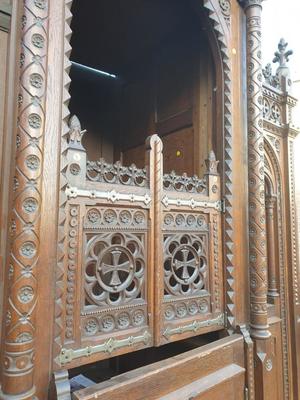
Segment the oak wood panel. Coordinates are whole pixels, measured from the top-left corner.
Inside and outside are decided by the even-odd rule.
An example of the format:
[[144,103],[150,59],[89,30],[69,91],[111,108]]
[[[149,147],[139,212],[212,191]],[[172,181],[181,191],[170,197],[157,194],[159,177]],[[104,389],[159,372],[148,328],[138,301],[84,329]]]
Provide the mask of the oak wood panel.
[[175,400],[179,399],[184,400],[196,399],[201,400],[212,400],[221,396],[224,398],[232,400],[239,400],[243,398],[245,386],[245,369],[235,364],[231,364],[228,366],[220,369],[206,377],[196,380],[190,384],[185,386],[182,388],[175,391],[168,395],[161,397],[160,400]]
[[[238,381],[237,388],[237,393],[241,393],[241,388],[244,384],[244,374],[243,339],[239,334],[234,336],[222,339],[216,342],[160,362],[135,370],[89,388],[80,390],[72,395],[77,400],[90,400],[98,398],[105,400],[110,400],[117,397],[120,400],[126,399],[139,400],[145,399],[150,400],[158,399],[171,393],[187,385],[193,385],[193,382],[199,379],[203,379],[201,383],[208,381],[217,377],[221,380],[219,373],[222,368],[226,368],[227,378],[232,377],[234,382],[236,376]],[[221,384],[220,390],[217,390],[216,395],[220,395],[223,389]]]

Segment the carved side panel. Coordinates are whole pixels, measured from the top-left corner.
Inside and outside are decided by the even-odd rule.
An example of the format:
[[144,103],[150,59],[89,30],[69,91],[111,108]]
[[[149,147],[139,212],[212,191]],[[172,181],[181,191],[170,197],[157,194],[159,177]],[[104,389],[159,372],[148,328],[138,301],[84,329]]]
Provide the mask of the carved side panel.
[[38,270],[40,239],[39,231],[40,221],[40,208],[42,200],[41,191],[41,178],[43,159],[43,145],[47,59],[48,21],[48,1],[25,0],[21,26],[20,83],[19,81],[16,163],[15,174],[13,186],[14,194],[11,218],[11,238],[7,285],[8,289],[8,297],[6,307],[6,324],[4,346],[3,375],[2,390],[5,395],[17,395],[22,393],[22,398],[32,398],[35,392],[33,379],[34,357],[34,341],[36,333],[37,275]]

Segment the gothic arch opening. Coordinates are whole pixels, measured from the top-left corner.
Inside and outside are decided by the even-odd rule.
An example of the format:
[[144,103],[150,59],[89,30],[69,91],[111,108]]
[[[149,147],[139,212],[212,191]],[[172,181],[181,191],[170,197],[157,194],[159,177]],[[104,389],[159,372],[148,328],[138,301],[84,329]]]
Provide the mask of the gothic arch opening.
[[[164,299],[159,299],[162,310],[154,318],[153,336],[165,336],[152,340],[150,347],[135,352],[106,359],[107,355],[100,354],[98,361],[83,360],[91,366],[84,366],[90,376],[97,375],[97,380],[103,380],[133,368],[153,362],[211,342],[219,338],[219,332],[224,329],[224,313],[221,203],[222,181],[217,172],[218,163],[212,149],[221,161],[218,170],[222,174],[223,148],[223,80],[220,53],[200,1],[162,0],[90,0],[88,9],[81,0],[73,0],[72,37],[70,103],[70,114],[78,116],[82,128],[87,130],[83,142],[89,164],[102,158],[113,171],[113,163],[120,161],[124,167],[134,163],[140,171],[147,165],[145,143],[147,137],[157,133],[163,144],[163,186],[166,178],[171,189],[207,196],[204,207],[179,210],[157,213],[164,230],[159,245],[164,248],[162,268],[171,274],[168,262],[173,256],[177,279],[170,280],[170,285],[183,287],[180,295],[198,294],[197,289],[202,290],[200,303],[188,300],[185,305],[179,304],[173,307],[176,313],[169,312],[170,308],[163,303],[165,299],[175,302],[179,291],[162,292]],[[106,316],[96,318],[97,307],[103,305],[99,299],[107,287],[111,289],[110,306],[120,299],[118,289],[128,275],[127,271],[109,275],[116,263],[124,269],[133,264],[132,254],[120,255],[120,248],[126,247],[126,240],[109,244],[106,236],[104,241],[100,227],[99,237],[107,248],[103,280],[98,278],[93,261],[81,276],[92,285],[95,281],[98,289],[88,298],[84,297],[89,290],[86,284],[81,307],[81,328],[69,333],[76,336],[78,347],[102,342],[111,331],[107,321],[104,331],[102,326]],[[136,215],[134,210],[129,214],[111,204],[101,204],[84,198],[79,213],[84,212],[83,247],[94,240],[98,220],[107,221],[105,236],[116,210],[122,227]],[[72,162],[66,176],[77,185],[83,163],[76,170]],[[148,289],[143,291],[133,300],[147,311]],[[187,328],[186,341],[176,336],[177,326],[183,320]],[[147,248],[146,227],[145,232],[138,237],[140,247]],[[142,256],[142,271],[152,268],[144,252]],[[181,190],[173,186],[171,170],[176,172]],[[195,329],[196,318],[200,319],[199,327],[204,327],[203,333],[197,337]],[[120,327],[112,333],[122,335],[133,326]],[[182,225],[177,232],[166,232],[171,222],[175,226]],[[165,248],[174,235],[173,247],[166,256]],[[74,138],[69,139],[69,145],[78,133],[77,123],[74,119]],[[192,179],[192,186],[184,186],[188,176]],[[199,262],[201,275],[194,273]],[[190,193],[179,193],[183,200],[185,195],[190,199]],[[148,317],[146,312],[142,316],[146,326]],[[150,218],[146,208],[145,215],[143,222]],[[156,329],[156,323],[163,325],[165,329]],[[111,221],[106,219],[108,205]],[[87,187],[97,187],[89,180]],[[169,341],[167,346],[153,348]],[[177,346],[172,340],[182,340]],[[148,177],[144,175],[147,191]],[[215,230],[209,234],[210,225]],[[226,126],[230,130],[229,118]],[[231,143],[228,136],[227,147]],[[121,204],[124,209],[129,204]],[[79,371],[73,370],[71,376]],[[76,144],[71,151],[76,151]],[[204,178],[198,179],[195,174]]]
[[[72,47],[71,60],[70,113],[78,115],[83,128],[88,130],[83,141],[89,160],[103,158],[110,163],[120,161],[126,166],[133,162],[140,168],[145,166],[144,145],[147,136],[156,133],[162,138],[164,149],[164,172],[175,170],[177,174],[202,175],[205,171],[204,161],[216,140],[216,106],[216,76],[212,52],[202,23],[195,10],[194,2],[174,0],[155,1],[139,0],[103,0],[99,1],[91,0],[88,8],[84,1],[74,0],[72,8]],[[201,10],[199,3],[197,8]]]

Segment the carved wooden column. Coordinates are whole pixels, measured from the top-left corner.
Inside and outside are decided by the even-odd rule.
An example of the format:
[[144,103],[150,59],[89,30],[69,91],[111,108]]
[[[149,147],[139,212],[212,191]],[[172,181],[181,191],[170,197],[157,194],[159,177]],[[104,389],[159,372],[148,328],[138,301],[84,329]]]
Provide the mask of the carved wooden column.
[[0,399],[35,399],[35,390],[33,377],[35,362],[36,313],[37,300],[37,272],[40,267],[39,262],[40,236],[39,232],[40,224],[40,210],[42,201],[41,190],[43,155],[45,100],[47,60],[48,25],[48,0],[25,0],[23,5],[23,16],[20,22],[21,26],[20,81],[16,83],[19,87],[18,102],[15,173],[13,185],[14,190],[10,228],[11,238],[9,249],[6,282],[7,291],[6,308],[6,326],[4,336],[2,366],[2,383]]
[[276,205],[276,196],[266,196],[266,220],[267,224],[268,244],[268,296],[273,297],[278,297],[279,295],[277,286],[276,267],[276,243],[275,236],[274,217],[274,213]]
[[247,39],[247,73],[248,105],[247,109],[248,119],[248,170],[249,192],[249,263],[250,285],[250,333],[254,341],[255,383],[255,396],[256,400],[276,398],[276,368],[273,368],[274,358],[271,337],[268,324],[267,303],[267,255],[265,201],[264,166],[264,152],[263,119],[262,109],[263,101],[262,83],[261,24],[262,0],[244,0],[243,5],[246,13]]
[[267,256],[265,211],[264,190],[264,149],[262,105],[263,101],[262,84],[261,43],[261,6],[262,0],[245,0],[244,5],[247,22],[247,55],[248,77],[248,166],[249,188],[249,254],[250,276],[250,303],[251,311],[250,318],[251,336],[255,338],[267,338],[271,335],[268,330],[267,313]]

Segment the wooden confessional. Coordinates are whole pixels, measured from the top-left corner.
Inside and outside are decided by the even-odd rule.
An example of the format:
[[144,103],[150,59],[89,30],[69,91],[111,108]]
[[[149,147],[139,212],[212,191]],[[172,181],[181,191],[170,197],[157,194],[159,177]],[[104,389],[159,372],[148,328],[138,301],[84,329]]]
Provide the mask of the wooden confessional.
[[[292,113],[297,101],[290,94],[290,80],[285,62],[289,54],[284,41],[280,42],[275,58],[280,64],[275,77],[269,65],[262,73],[261,56],[261,0],[54,0],[13,0],[5,52],[1,47],[0,75],[5,85],[6,103],[0,101],[1,153],[0,211],[1,215],[1,284],[3,288],[0,304],[1,328],[1,376],[0,399],[22,400],[163,399],[297,400],[299,396],[300,368],[299,306],[293,141],[299,131],[292,124]],[[75,387],[77,375],[85,375],[86,388]]]
[[[102,38],[99,44],[99,52],[102,56],[101,70],[110,71],[110,76],[94,72],[89,73],[77,63],[72,64],[70,113],[77,113],[70,118],[66,158],[68,166],[65,173],[67,202],[66,206],[67,226],[65,246],[65,293],[62,306],[65,311],[62,345],[56,361],[59,365],[71,371],[79,366],[153,346],[160,346],[207,333],[205,340],[199,341],[199,345],[215,340],[216,336],[208,333],[224,329],[225,324],[222,262],[222,186],[213,144],[216,149],[217,135],[213,133],[218,120],[212,115],[216,97],[214,90],[216,83],[213,60],[206,35],[202,32],[199,16],[194,14],[191,7],[178,2],[168,3],[152,2],[151,7],[136,2],[140,18],[134,21],[135,9],[120,2],[103,2],[99,10]],[[77,60],[90,55],[85,47],[81,48],[85,9],[81,2],[73,2],[73,53]],[[149,351],[143,363],[144,352],[136,353],[135,362],[141,365],[155,361],[160,351]],[[164,349],[165,357],[181,351],[173,346],[172,350]],[[240,365],[232,375],[243,376],[243,369]],[[160,19],[152,27],[150,21],[160,13]],[[166,14],[173,10],[172,18],[166,24]],[[87,132],[82,129],[79,119],[86,122]],[[112,27],[111,13],[118,14]],[[111,41],[111,49],[104,46],[106,41]],[[126,34],[121,40],[120,33],[125,30]],[[196,341],[185,348],[197,346]]]

